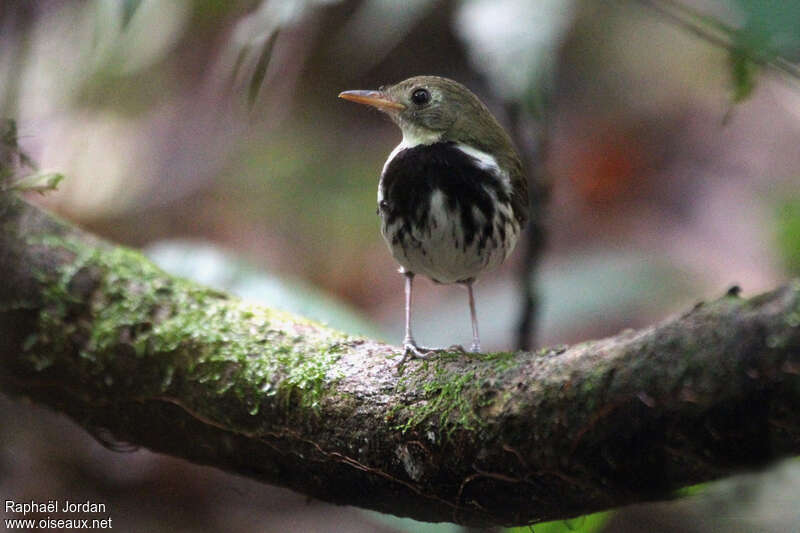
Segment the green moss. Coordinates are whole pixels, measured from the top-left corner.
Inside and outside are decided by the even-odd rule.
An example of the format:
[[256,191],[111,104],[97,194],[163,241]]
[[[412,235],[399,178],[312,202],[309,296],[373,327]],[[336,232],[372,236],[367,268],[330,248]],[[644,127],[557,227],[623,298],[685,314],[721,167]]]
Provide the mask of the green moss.
[[437,427],[443,440],[448,439],[457,431],[475,431],[486,426],[481,414],[485,408],[496,402],[506,402],[508,398],[497,398],[492,384],[500,373],[519,365],[519,360],[510,352],[500,352],[487,354],[469,354],[476,361],[495,361],[493,366],[475,365],[473,369],[465,369],[449,365],[450,362],[463,358],[463,353],[439,353],[434,360],[424,362],[414,370],[402,376],[398,382],[397,389],[399,393],[408,390],[422,390],[422,398],[411,405],[395,405],[389,412],[387,419],[391,420],[400,419],[392,428],[405,432],[416,429],[427,423]]
[[493,353],[488,353],[470,354],[471,357],[481,361],[493,363],[493,370],[498,373],[506,372],[506,371],[514,369],[521,363],[521,359],[517,357],[514,352],[495,352]]
[[289,371],[280,383],[279,393],[283,398],[288,406],[296,396],[302,407],[307,407],[317,411],[326,389],[329,385],[328,377],[335,381],[341,378],[340,374],[329,376],[332,367],[338,359],[339,345],[333,344],[312,349],[313,356],[303,355],[303,352],[293,351],[288,351],[277,357],[278,362]]
[[[249,414],[257,414],[265,397],[278,396],[282,405],[294,404],[316,411],[326,391],[339,377],[331,374],[344,335],[296,317],[237,301],[226,295],[167,275],[139,253],[128,249],[89,246],[78,240],[49,236],[28,238],[29,243],[60,248],[75,256],[52,273],[41,273],[39,278],[43,286],[44,304],[40,310],[38,334],[27,341],[28,359],[34,368],[43,369],[53,364],[59,354],[75,345],[75,337],[82,339],[79,359],[83,372],[92,375],[108,373],[107,386],[136,386],[138,394],[163,394],[174,387],[198,384],[220,395],[233,395],[246,404]],[[79,273],[92,271],[91,279],[99,279],[99,285],[76,298],[73,284],[79,281]],[[148,376],[125,374],[126,358],[153,359],[141,367],[154,372]]]
[[[476,378],[474,371],[453,375],[445,370],[444,365],[438,362],[431,378],[424,382],[422,389],[425,398],[411,406],[397,406],[392,410],[391,417],[402,411],[405,419],[402,423],[395,425],[393,429],[398,429],[404,433],[419,426],[430,418],[436,415],[438,425],[443,435],[449,438],[456,429],[475,430],[483,423],[475,412],[469,398],[464,393],[465,387]],[[404,386],[403,378],[401,378],[400,387]]]

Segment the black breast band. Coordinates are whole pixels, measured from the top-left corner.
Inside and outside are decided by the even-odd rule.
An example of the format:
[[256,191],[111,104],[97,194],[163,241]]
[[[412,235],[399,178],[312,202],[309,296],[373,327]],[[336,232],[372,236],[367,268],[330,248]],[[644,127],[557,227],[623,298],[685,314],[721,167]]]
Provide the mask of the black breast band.
[[463,152],[452,141],[427,145],[420,145],[400,151],[388,164],[381,180],[383,203],[379,208],[387,224],[392,224],[399,219],[406,224],[420,225],[427,222],[431,197],[436,190],[441,191],[449,209],[460,214],[465,241],[463,245],[469,245],[478,234],[484,233],[484,228],[479,227],[473,216],[473,208],[477,208],[483,216],[490,230],[496,207],[493,199],[487,190],[492,191],[499,202],[508,204],[509,198],[495,172],[482,166],[477,159]]

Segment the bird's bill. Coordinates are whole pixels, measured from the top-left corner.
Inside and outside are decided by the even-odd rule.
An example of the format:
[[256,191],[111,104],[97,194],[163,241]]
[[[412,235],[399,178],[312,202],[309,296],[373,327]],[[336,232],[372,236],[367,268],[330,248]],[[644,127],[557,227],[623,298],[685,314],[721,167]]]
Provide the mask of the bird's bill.
[[340,98],[358,103],[370,105],[379,109],[394,110],[403,110],[406,106],[391,99],[385,94],[379,91],[367,90],[350,90],[342,92],[338,95]]

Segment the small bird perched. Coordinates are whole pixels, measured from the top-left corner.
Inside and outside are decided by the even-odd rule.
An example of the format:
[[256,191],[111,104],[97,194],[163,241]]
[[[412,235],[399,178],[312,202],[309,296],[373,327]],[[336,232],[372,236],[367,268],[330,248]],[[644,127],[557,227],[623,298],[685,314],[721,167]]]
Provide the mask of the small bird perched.
[[378,211],[382,220],[381,233],[405,276],[405,319],[404,354],[401,364],[408,358],[424,358],[432,352],[416,345],[411,330],[412,284],[415,274],[423,274],[438,283],[457,283],[465,285],[468,290],[473,337],[471,352],[481,351],[473,290],[473,284],[478,275],[501,264],[511,252],[528,217],[527,183],[522,174],[522,165],[509,137],[484,104],[464,86],[452,80],[434,76],[416,76],[376,91],[353,90],[340,93],[340,98],[372,106],[386,113],[400,127],[403,137],[401,142],[390,154],[383,168],[378,189]]

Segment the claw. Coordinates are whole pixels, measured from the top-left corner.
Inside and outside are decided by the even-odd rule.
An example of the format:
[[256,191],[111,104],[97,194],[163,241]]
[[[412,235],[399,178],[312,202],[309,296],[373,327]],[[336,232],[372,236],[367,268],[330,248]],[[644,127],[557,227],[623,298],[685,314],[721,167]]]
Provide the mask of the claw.
[[460,344],[451,345],[446,348],[430,348],[417,346],[413,341],[407,341],[403,343],[403,357],[396,366],[400,367],[404,365],[406,361],[416,359],[425,360],[437,354],[448,352],[457,352],[465,355],[470,352],[476,353],[480,350],[480,346],[472,345],[469,352]]
[[426,359],[435,354],[435,351],[421,348],[412,342],[405,342],[403,345],[404,350],[402,360],[395,366],[400,367],[409,359]]

